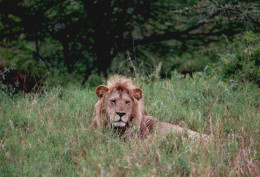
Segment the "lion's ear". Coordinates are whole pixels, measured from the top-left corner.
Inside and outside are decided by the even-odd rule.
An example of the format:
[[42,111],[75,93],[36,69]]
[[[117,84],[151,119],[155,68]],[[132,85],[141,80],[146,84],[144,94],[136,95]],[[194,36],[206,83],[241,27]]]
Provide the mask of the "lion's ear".
[[106,92],[108,92],[109,88],[107,86],[101,85],[102,86],[98,86],[96,89],[96,95],[101,99]]
[[132,91],[132,96],[138,100],[140,100],[142,98],[143,94],[141,89],[137,88],[133,90]]

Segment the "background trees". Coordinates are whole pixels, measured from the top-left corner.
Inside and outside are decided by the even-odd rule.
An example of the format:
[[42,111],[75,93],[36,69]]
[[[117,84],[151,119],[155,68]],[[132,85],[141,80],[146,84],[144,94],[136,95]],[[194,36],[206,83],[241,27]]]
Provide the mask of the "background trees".
[[93,73],[106,74],[110,71],[123,72],[132,66],[125,67],[124,62],[131,58],[133,64],[145,71],[162,62],[162,76],[170,75],[171,70],[176,69],[184,73],[200,70],[208,63],[217,60],[213,51],[210,57],[205,58],[202,51],[207,51],[220,47],[223,34],[229,38],[238,33],[248,30],[255,32],[259,30],[259,1],[210,1],[200,0],[185,1],[171,0],[145,1],[135,0],[131,1],[109,0],[39,0],[0,0],[0,44],[1,60],[7,65],[15,62],[18,69],[42,77],[42,70],[57,68],[70,73],[75,72],[84,77],[83,82]]

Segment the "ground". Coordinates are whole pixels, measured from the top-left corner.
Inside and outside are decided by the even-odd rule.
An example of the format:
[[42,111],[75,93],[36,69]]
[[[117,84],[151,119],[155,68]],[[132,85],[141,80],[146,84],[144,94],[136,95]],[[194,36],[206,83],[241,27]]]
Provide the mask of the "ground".
[[194,144],[189,141],[184,141],[171,135],[166,138],[155,141],[143,140],[122,141],[107,128],[103,132],[91,129],[90,125],[94,105],[97,100],[94,87],[84,88],[75,86],[47,89],[41,94],[31,94],[10,98],[1,92],[0,99],[0,176],[154,176],[194,175],[199,176],[256,176],[260,174],[260,157],[259,153],[260,147],[260,136],[259,132],[260,122],[259,102],[260,96],[259,88],[255,85],[250,83],[222,82],[216,77],[209,78],[196,76],[184,78],[178,74],[171,79],[159,81],[149,81],[139,78],[135,80],[144,92],[146,107],[148,112],[162,121],[173,123],[211,136],[211,143],[207,146]]

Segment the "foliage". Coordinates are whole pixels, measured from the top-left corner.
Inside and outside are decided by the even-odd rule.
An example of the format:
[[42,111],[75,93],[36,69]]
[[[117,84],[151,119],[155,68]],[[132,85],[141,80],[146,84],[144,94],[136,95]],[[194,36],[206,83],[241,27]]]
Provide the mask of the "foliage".
[[59,68],[61,69],[52,68],[51,67],[45,75],[44,80],[44,86],[45,88],[58,87],[58,86],[62,87],[66,87],[70,85],[81,85],[81,83],[83,79],[83,77],[75,72],[68,73],[68,71],[63,67]]
[[[114,58],[119,58],[121,62],[125,60],[124,54],[128,53],[133,59],[137,58],[136,62],[137,66],[143,62],[146,69],[161,62],[163,67],[161,72],[165,75],[169,74],[172,70],[178,68],[180,61],[188,59],[187,63],[194,59],[194,52],[202,49],[219,40],[218,38],[221,34],[225,34],[230,37],[242,31],[248,30],[257,31],[259,27],[259,22],[257,18],[259,15],[259,2],[255,1],[246,2],[242,1],[217,1],[195,0],[189,1],[169,0],[147,1],[138,0],[130,1],[103,0],[99,1],[81,0],[29,0],[25,1],[17,0],[0,0],[0,28],[1,60],[8,62],[16,63],[17,67],[30,63],[34,66],[40,65],[46,67],[48,71],[53,67],[58,70],[62,67],[66,67],[69,73],[74,72],[85,77],[85,81],[94,72],[100,75],[102,72],[106,75]],[[199,64],[195,61],[195,66],[191,71],[198,70],[206,64]],[[5,50],[9,50],[8,55],[3,55]],[[190,72],[189,69],[183,68],[184,72]],[[195,60],[200,60],[200,56],[195,57]],[[30,67],[26,72],[33,72]],[[208,59],[204,57],[204,62],[207,63]],[[150,56],[155,56],[152,60]]]
[[234,88],[231,84],[220,81],[215,77],[200,77],[195,74],[193,78],[180,75],[174,72],[171,79],[155,80],[151,91],[151,84],[135,78],[144,92],[145,101],[148,112],[162,121],[173,123],[193,130],[211,135],[211,143],[208,147],[202,144],[197,145],[187,141],[183,141],[170,135],[166,138],[154,141],[148,140],[143,141],[135,140],[123,142],[108,129],[103,132],[91,129],[90,125],[94,104],[97,100],[94,89],[73,87],[48,89],[41,94],[31,94],[15,99],[7,98],[3,100],[1,94],[0,107],[0,172],[1,176],[153,176],[178,176],[182,175],[189,176],[258,176],[260,167],[259,148],[260,139],[259,128],[260,124],[259,109],[259,89],[253,83],[243,83]]
[[5,67],[3,71],[0,70],[0,91],[4,93],[8,96],[12,96],[15,92],[14,88],[10,85],[2,83],[6,80],[6,74],[7,74],[12,70],[14,69],[14,66],[9,66],[11,67],[6,68]]
[[220,58],[221,64],[219,68],[218,69],[225,79],[229,78],[233,78],[238,79],[242,81],[251,81],[256,82],[260,87],[260,35],[255,33],[246,33],[244,36],[238,35],[230,45],[228,40],[227,44],[227,51],[224,53],[220,54]]
[[[217,55],[218,63],[207,65],[202,72],[210,77],[215,75],[221,79],[227,81],[227,80],[232,81],[236,80],[237,81],[247,82],[249,81],[257,83],[259,87],[260,85],[260,35],[256,33],[248,32],[242,35],[236,35],[234,39],[231,41],[227,38],[225,38],[226,42],[225,43],[225,48],[219,49]],[[200,75],[203,75],[203,73],[199,72]]]

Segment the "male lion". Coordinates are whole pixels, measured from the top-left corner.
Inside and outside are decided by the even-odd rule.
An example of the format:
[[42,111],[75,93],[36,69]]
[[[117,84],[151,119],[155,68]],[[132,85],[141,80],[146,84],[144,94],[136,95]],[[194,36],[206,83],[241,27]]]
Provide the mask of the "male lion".
[[159,121],[154,118],[148,114],[145,110],[143,99],[143,95],[142,90],[138,88],[134,85],[132,80],[121,76],[116,75],[111,78],[107,81],[107,86],[103,85],[96,87],[96,94],[99,99],[95,105],[93,116],[92,124],[97,128],[105,126],[111,126],[118,130],[121,130],[121,137],[130,132],[134,133],[143,138],[147,137],[150,133],[154,131],[162,135],[166,135],[168,133],[172,133],[175,135],[187,135],[188,138],[195,139],[203,139],[208,143],[209,136],[185,129],[175,125]]

